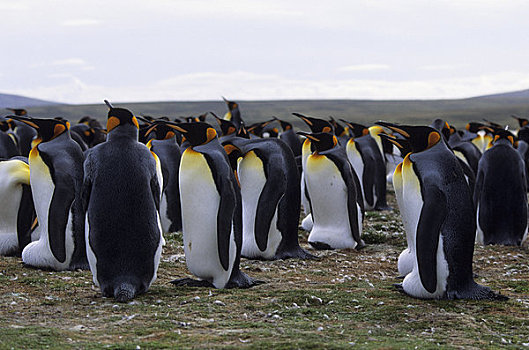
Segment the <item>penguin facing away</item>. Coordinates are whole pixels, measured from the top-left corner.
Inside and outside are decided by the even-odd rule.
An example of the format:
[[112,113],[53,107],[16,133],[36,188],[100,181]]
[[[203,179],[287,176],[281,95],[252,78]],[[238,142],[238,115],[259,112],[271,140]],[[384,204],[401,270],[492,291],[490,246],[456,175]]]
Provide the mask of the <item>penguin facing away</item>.
[[38,240],[28,244],[22,252],[22,260],[26,265],[59,271],[69,269],[88,269],[85,245],[82,206],[80,198],[83,174],[83,166],[84,156],[78,144],[70,138],[69,122],[61,120],[12,117],[38,130],[38,135],[29,157],[30,181],[33,200],[39,225],[34,232]]
[[514,148],[514,135],[507,130],[499,129],[495,131],[492,146],[484,153],[479,162],[474,198],[477,214],[477,232],[476,241],[481,244],[521,245],[527,237],[527,184],[524,160]]
[[156,138],[148,141],[147,146],[151,151],[155,153],[160,160],[163,180],[163,187],[160,206],[161,225],[164,233],[181,231],[182,227],[181,218],[181,209],[178,176],[181,154],[176,138],[176,131],[166,125],[162,122],[154,123],[147,131],[148,134],[154,131]]
[[223,145],[229,158],[233,152],[237,152],[241,157],[236,165],[237,174],[241,188],[243,225],[243,235],[242,256],[249,258],[265,259],[310,258],[314,257],[299,246],[298,237],[298,225],[300,209],[300,197],[299,176],[294,158],[291,150],[284,142],[278,139],[270,138],[251,140],[238,137],[225,141]]
[[113,297],[119,302],[125,302],[147,291],[156,278],[163,244],[159,214],[161,190],[157,169],[156,159],[146,146],[138,141],[139,123],[129,110],[121,108],[114,108],[105,100],[109,109],[107,123],[107,141],[92,148],[88,154],[84,166],[85,174],[83,188],[83,202],[86,213],[86,230],[87,252],[94,283],[100,287],[103,297]]
[[315,148],[314,152],[308,157],[306,162],[305,179],[308,192],[311,199],[313,226],[308,238],[308,243],[317,249],[336,249],[353,248],[360,249],[366,245],[361,238],[363,215],[363,200],[361,196],[357,196],[357,186],[355,182],[354,171],[348,160],[343,147],[339,147],[337,138],[329,133],[313,133],[309,134],[298,132],[310,139]]
[[364,210],[371,210],[376,209],[378,198],[382,191],[383,186],[381,184],[386,182],[386,170],[384,162],[379,150],[376,142],[370,134],[368,128],[363,125],[342,120],[348,125],[349,129],[353,134],[353,137],[348,140],[345,147],[348,158],[359,179],[363,193],[364,203]]
[[242,244],[242,214],[240,190],[226,154],[218,139],[215,129],[205,122],[173,124],[172,127],[181,132],[191,145],[182,154],[179,174],[180,194],[182,210],[183,241],[187,267],[199,280],[185,278],[171,282],[178,286],[205,286],[219,288],[249,288],[257,283],[241,271],[239,267]]
[[9,255],[20,255],[25,246],[31,242],[31,229],[36,217],[31,191],[29,166],[26,159],[16,157],[8,160],[0,161],[0,195],[0,200],[3,204],[0,208],[0,255],[4,256]]
[[[506,297],[496,294],[488,288],[474,282],[472,271],[472,259],[474,247],[475,224],[474,213],[470,191],[455,156],[441,140],[440,132],[430,127],[399,125],[378,121],[379,125],[386,127],[406,138],[412,150],[397,169],[394,179],[402,179],[401,187],[397,182],[396,195],[402,198],[398,201],[407,233],[407,239],[411,247],[409,259],[413,261],[412,271],[407,274],[402,284],[396,286],[410,296],[423,299],[488,299],[505,300]],[[401,147],[397,139],[392,139],[396,146]]]

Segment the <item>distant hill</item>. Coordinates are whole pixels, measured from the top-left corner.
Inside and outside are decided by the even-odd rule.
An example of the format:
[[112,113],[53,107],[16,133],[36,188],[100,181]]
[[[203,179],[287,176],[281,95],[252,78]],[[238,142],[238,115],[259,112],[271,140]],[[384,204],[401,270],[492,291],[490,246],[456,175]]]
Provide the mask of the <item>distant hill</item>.
[[[292,116],[292,112],[296,112],[324,118],[331,116],[370,125],[379,120],[383,120],[414,124],[430,124],[435,118],[441,118],[458,127],[462,127],[471,120],[478,121],[485,119],[516,128],[517,124],[510,116],[514,114],[524,117],[529,117],[529,90],[512,92],[463,99],[437,100],[289,100],[249,101],[235,99],[239,104],[243,118],[247,125],[259,121],[265,121],[274,116],[291,121],[298,127],[305,127],[299,119]],[[167,116],[172,118],[185,116],[198,115],[211,110],[221,117],[227,112],[226,104],[220,100],[214,101],[201,101],[120,103],[115,106],[127,108],[137,115],[149,115],[154,117]],[[26,104],[11,104],[16,102],[10,99],[10,105],[5,105],[2,98],[9,95],[0,95],[0,107],[26,107],[30,115],[36,117],[62,117],[74,122],[87,115],[95,117],[104,123],[108,109],[103,103],[86,105],[68,105],[20,97]],[[209,122],[215,125],[214,119],[210,117]],[[30,102],[39,104],[30,106]]]
[[0,108],[26,108],[40,106],[45,106],[56,105],[59,103],[54,102],[37,99],[21,96],[20,95],[4,94],[0,93]]
[[525,89],[527,90],[522,90],[510,92],[500,93],[495,94],[485,95],[474,97],[474,99],[491,99],[489,98],[498,99],[529,99],[529,89]]

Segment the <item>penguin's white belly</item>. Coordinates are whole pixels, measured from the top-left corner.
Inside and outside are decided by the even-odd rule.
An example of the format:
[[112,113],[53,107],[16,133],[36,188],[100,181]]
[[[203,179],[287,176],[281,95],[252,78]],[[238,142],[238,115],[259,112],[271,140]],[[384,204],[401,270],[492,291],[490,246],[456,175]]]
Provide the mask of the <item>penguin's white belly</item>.
[[307,217],[310,213],[310,205],[309,200],[306,196],[305,190],[306,188],[304,172],[302,172],[300,178],[301,201],[301,202],[303,209],[303,211]]
[[[18,212],[22,195],[22,186],[16,173],[18,173],[17,169],[13,167],[12,161],[0,162],[0,177],[3,181],[0,181],[0,203],[3,203],[0,207],[0,255],[4,255],[12,252],[18,248],[18,241],[17,226]],[[26,174],[30,174],[28,170]],[[15,161],[22,163],[21,161]]]
[[484,233],[480,226],[479,220],[480,216],[480,206],[478,202],[477,206],[476,215],[476,237],[475,242],[481,245],[484,245]]
[[40,156],[30,156],[30,180],[34,204],[37,217],[39,224],[36,229],[39,239],[27,245],[22,253],[22,259],[25,264],[37,267],[46,268],[51,268],[59,271],[67,269],[70,263],[74,248],[72,229],[73,227],[72,222],[73,216],[70,208],[65,233],[65,247],[66,257],[65,261],[61,263],[56,259],[51,251],[49,240],[48,224],[50,207],[55,187],[47,166],[43,162]]
[[[401,254],[403,261],[399,261],[399,272],[403,275],[411,272],[412,266],[411,262],[416,260],[415,248],[416,246],[416,233],[421,211],[422,211],[423,203],[419,180],[414,172],[412,163],[408,160],[403,162],[401,179],[402,183],[401,189],[396,189],[396,193],[404,228],[406,232],[406,237],[409,251],[408,254]],[[394,179],[398,182],[399,179]]]
[[160,203],[160,211],[159,211],[162,230],[163,233],[169,233],[169,230],[171,223],[170,219],[168,218],[167,211],[168,208],[167,197],[165,193],[162,193],[162,195]]
[[446,260],[443,248],[443,240],[442,235],[439,235],[439,242],[436,257],[436,266],[437,280],[436,289],[433,293],[429,293],[422,284],[420,277],[418,263],[417,259],[415,258],[412,272],[407,275],[404,280],[402,285],[405,292],[417,298],[430,299],[438,299],[443,297],[446,291],[447,284],[447,280],[449,273],[448,264]]
[[189,149],[184,152],[179,173],[180,181],[180,193],[182,209],[183,241],[187,267],[196,277],[211,282],[218,288],[223,288],[229,280],[235,259],[236,247],[233,228],[230,237],[229,264],[228,270],[224,270],[219,257],[217,229],[217,218],[220,200],[220,196],[217,190],[209,167],[204,157],[195,151]]
[[262,161],[256,156],[254,152],[250,152],[238,163],[238,172],[241,189],[242,202],[243,208],[242,212],[243,218],[243,236],[242,255],[249,258],[257,258],[272,259],[275,255],[282,238],[281,232],[277,228],[277,206],[269,227],[267,245],[265,251],[261,251],[257,245],[255,235],[255,223],[258,204],[259,199],[266,182]]
[[[354,145],[351,140],[347,144],[347,156],[349,161],[359,180],[362,193],[365,194],[365,191],[363,181],[364,164],[361,156]],[[376,200],[374,197],[373,203],[369,204],[366,200],[366,196],[363,194],[364,201],[364,210],[371,210],[375,207]],[[372,191],[375,192],[374,186]]]
[[308,238],[308,242],[319,242],[324,243],[335,249],[352,248],[356,247],[356,243],[352,236],[349,221],[347,198],[347,188],[338,169],[331,160],[326,157],[317,155],[312,155],[307,161],[307,172],[305,177],[308,190],[312,205],[312,211],[313,227]]

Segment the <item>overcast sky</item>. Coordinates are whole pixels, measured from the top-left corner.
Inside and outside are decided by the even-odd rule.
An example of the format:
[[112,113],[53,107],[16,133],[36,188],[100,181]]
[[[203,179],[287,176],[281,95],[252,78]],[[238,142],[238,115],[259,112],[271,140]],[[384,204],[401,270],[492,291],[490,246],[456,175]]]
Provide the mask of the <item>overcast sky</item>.
[[174,100],[214,100],[224,96],[233,100],[343,98],[362,99],[456,98],[529,88],[529,1],[453,0],[449,1],[345,0],[278,0],[256,1],[228,0],[219,1],[193,0],[172,1],[166,0],[133,1],[129,0],[77,1],[0,0],[0,40],[2,47],[0,58],[0,92],[70,103],[99,103],[105,98],[118,102]]

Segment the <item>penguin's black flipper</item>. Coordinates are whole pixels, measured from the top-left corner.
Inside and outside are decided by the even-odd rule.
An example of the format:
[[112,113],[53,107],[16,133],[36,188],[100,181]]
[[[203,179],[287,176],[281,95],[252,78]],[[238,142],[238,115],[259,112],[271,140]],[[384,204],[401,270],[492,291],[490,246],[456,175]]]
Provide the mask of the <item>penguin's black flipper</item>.
[[155,205],[157,211],[159,212],[160,208],[160,202],[161,198],[160,185],[157,176],[153,176],[151,179],[150,183],[151,191]]
[[434,293],[437,286],[437,253],[439,242],[440,231],[448,211],[445,194],[434,186],[424,186],[423,198],[424,202],[417,227],[416,250],[420,279],[425,289],[430,293]]
[[[230,237],[232,228],[233,215],[221,215],[221,213],[233,213],[235,209],[234,204],[236,200],[235,190],[230,179],[222,176],[223,172],[216,168],[216,164],[224,162],[225,158],[218,162],[217,163],[213,157],[226,157],[226,153],[202,153],[208,164],[213,174],[215,184],[220,197],[217,219],[217,242],[219,257],[222,266],[226,272],[229,268]],[[199,146],[195,149],[199,152]]]
[[269,171],[268,177],[259,197],[255,218],[255,225],[254,231],[256,243],[258,247],[261,251],[265,251],[267,247],[269,229],[277,207],[286,190],[286,181],[284,178],[284,173],[275,171]]
[[36,215],[34,204],[32,197],[31,187],[28,185],[22,185],[22,194],[17,220],[17,228],[18,246],[21,253],[25,246],[31,242],[31,231]]
[[70,175],[55,170],[54,176],[55,188],[51,203],[50,203],[48,219],[49,231],[49,242],[51,251],[56,259],[60,262],[63,263],[66,259],[65,234],[72,203],[75,197],[73,180]]
[[[350,228],[353,239],[358,243],[355,249],[359,250],[365,246],[365,242],[361,239],[358,224],[358,211],[357,206],[358,202],[357,185],[353,177],[356,175],[349,162],[341,162],[339,158],[336,157],[331,153],[325,155],[337,166],[347,187],[347,205]],[[363,213],[363,204],[362,206],[362,215]],[[315,247],[317,249],[321,249],[316,247]]]

